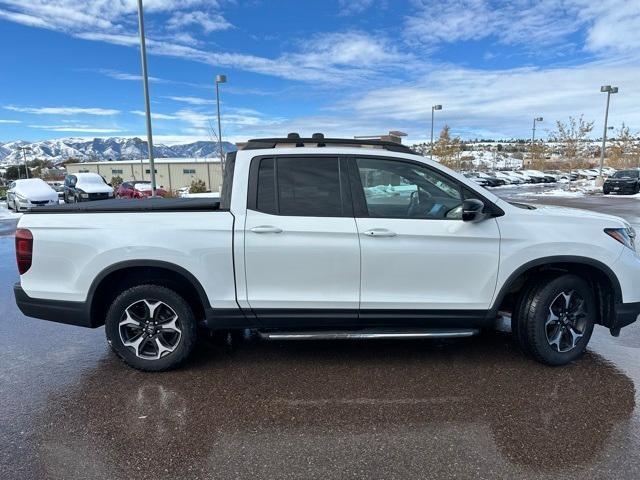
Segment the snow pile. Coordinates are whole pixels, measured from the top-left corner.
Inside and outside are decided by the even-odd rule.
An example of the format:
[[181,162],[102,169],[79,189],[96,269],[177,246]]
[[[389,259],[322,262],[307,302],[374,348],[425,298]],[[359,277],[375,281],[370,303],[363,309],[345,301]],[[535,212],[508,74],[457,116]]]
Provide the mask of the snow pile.
[[0,221],[10,219],[16,219],[22,216],[22,213],[14,213],[13,211],[9,210],[8,210],[6,202],[0,202]]
[[580,197],[597,194],[602,192],[602,188],[595,186],[595,180],[580,180],[578,181],[570,182],[556,188],[534,192],[526,192],[520,193],[517,195],[530,196],[557,197]]

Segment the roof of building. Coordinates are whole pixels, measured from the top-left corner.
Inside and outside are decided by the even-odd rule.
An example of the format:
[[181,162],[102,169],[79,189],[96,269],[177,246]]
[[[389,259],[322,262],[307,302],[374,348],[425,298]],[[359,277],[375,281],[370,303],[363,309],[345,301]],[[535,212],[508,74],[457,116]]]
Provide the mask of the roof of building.
[[[153,160],[157,164],[161,164],[176,163],[180,164],[185,163],[220,163],[220,159],[216,157],[211,158],[197,157],[191,158],[157,158]],[[138,164],[142,163],[146,164],[150,163],[148,157],[147,159],[121,160],[90,162],[84,162],[69,164],[66,166],[71,166],[76,165],[80,166],[85,165],[110,165],[114,166],[120,164]]]

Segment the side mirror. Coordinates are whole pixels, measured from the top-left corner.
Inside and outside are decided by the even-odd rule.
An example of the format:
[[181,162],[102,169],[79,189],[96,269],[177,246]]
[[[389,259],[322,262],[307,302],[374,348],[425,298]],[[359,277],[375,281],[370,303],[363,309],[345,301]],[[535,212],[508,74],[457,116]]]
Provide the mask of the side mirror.
[[463,201],[462,206],[462,220],[466,222],[471,222],[473,223],[481,221],[486,218],[486,214],[484,212],[484,208],[485,206],[483,202],[477,199],[468,199]]

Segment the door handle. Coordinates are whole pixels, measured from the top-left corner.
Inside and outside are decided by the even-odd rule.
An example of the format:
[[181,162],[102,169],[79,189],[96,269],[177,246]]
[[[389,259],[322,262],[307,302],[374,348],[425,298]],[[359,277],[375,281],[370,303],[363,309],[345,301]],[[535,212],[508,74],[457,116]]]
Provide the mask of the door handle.
[[363,232],[363,234],[372,237],[394,237],[398,235],[394,232],[386,229],[380,228],[376,229],[373,229]]
[[252,232],[261,234],[264,233],[282,233],[283,230],[280,228],[268,225],[264,225],[260,226],[257,226],[250,229]]

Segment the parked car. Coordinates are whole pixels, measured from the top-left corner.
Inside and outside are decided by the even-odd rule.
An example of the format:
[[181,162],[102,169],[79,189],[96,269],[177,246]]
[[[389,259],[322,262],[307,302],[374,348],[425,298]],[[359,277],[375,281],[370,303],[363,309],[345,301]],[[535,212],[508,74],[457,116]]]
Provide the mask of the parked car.
[[513,183],[511,179],[507,176],[498,171],[492,171],[488,172],[485,172],[485,174],[495,179],[503,181],[502,185],[509,185]]
[[489,186],[489,181],[485,178],[481,177],[477,172],[464,172],[463,175],[475,183],[481,186]]
[[500,171],[500,174],[508,178],[511,182],[513,184],[517,185],[525,183],[525,179],[517,175],[514,175],[513,172],[509,171]]
[[[510,316],[514,340],[526,351],[545,364],[562,365],[580,358],[597,323],[616,335],[640,315],[640,258],[634,246],[635,232],[627,222],[614,216],[572,209],[507,202],[467,178],[396,143],[370,140],[329,139],[317,134],[310,138],[260,139],[227,156],[221,199],[150,199],[144,202],[117,200],[34,209],[20,219],[16,236],[16,255],[21,282],[13,288],[19,309],[28,316],[93,328],[104,325],[111,348],[130,366],[147,371],[167,370],[184,362],[194,349],[200,325],[221,331],[252,329],[265,339],[466,337],[494,327],[499,314]],[[375,188],[386,184],[412,192],[399,196],[395,188]]]
[[603,194],[617,193],[636,194],[640,192],[640,170],[636,169],[630,170],[621,170],[606,179],[603,185]]
[[524,173],[528,176],[534,180],[534,183],[549,183],[550,181],[544,173],[540,172],[541,171],[527,169],[522,171]]
[[16,180],[10,183],[7,193],[7,208],[17,212],[21,211],[25,211],[35,206],[58,205],[58,194],[45,182],[38,178]]
[[[151,183],[150,181],[129,181],[121,183],[115,195],[119,198],[135,198],[137,199],[150,197],[152,192]],[[166,191],[161,187],[156,187],[156,195],[163,198],[166,194]]]
[[512,171],[511,173],[523,179],[525,183],[540,183],[540,180],[536,178],[530,176],[522,171]]
[[113,189],[106,181],[103,177],[96,173],[87,172],[85,173],[70,174],[66,176],[64,184],[64,194],[63,196],[65,203],[73,203],[98,200],[106,200],[114,197],[114,193]]

